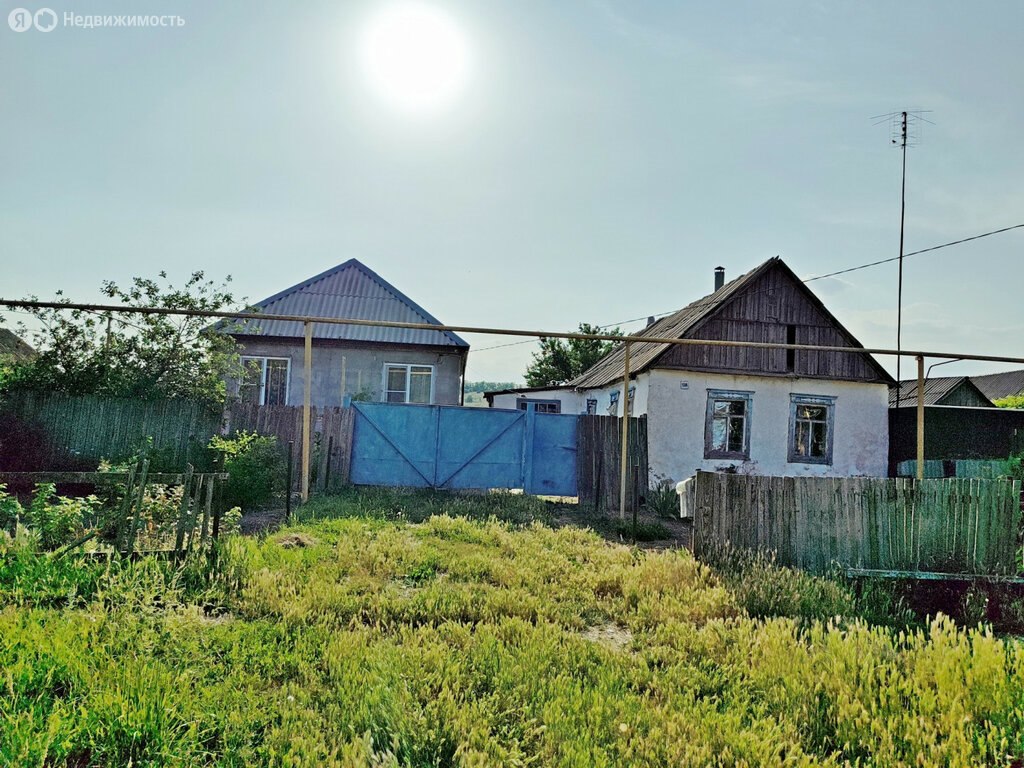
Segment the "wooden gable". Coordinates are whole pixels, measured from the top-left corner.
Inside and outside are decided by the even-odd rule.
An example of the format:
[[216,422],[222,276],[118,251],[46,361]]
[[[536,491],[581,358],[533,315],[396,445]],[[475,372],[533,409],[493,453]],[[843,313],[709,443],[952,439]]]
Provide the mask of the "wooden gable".
[[673,346],[660,355],[651,367],[762,375],[793,376],[857,381],[888,382],[891,378],[870,356],[860,351],[860,345],[784,263],[779,260],[683,336],[698,339],[800,344],[851,347],[851,353],[686,345]]

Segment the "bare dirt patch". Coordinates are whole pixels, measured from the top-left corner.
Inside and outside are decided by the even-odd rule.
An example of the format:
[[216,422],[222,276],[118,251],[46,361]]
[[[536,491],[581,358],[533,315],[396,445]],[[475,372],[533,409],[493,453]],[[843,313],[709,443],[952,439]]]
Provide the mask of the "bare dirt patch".
[[304,533],[298,532],[284,535],[276,539],[276,543],[283,548],[287,549],[300,548],[307,548],[315,546],[319,544],[319,540],[314,537]]
[[633,637],[632,633],[626,628],[615,624],[609,623],[590,627],[580,633],[584,639],[604,645],[615,650],[628,650],[632,643]]

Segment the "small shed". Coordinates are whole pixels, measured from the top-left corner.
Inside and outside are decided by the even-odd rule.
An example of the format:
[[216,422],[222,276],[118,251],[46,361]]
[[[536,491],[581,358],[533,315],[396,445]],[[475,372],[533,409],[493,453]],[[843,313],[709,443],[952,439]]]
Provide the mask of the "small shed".
[[[924,383],[924,405],[931,406],[996,407],[972,379],[966,376],[950,377],[927,378]],[[902,407],[916,405],[918,397],[918,383],[916,379],[900,381],[899,390],[895,387],[890,387],[889,404],[890,408]]]

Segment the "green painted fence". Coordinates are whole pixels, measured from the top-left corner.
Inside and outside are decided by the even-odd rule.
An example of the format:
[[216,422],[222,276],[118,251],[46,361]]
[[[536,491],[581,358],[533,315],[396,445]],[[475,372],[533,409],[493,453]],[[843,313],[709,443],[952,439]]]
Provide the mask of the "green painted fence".
[[962,574],[1007,575],[1016,573],[1020,516],[1020,482],[1015,480],[950,479],[918,481],[900,478],[817,478],[765,477],[698,472],[695,490],[694,547],[698,556],[725,545],[774,553],[779,563],[821,573],[835,567],[870,570]]
[[[196,463],[202,456],[203,448],[220,428],[222,414],[199,402],[173,399],[151,401],[87,395],[80,396],[51,393],[7,393],[0,404],[0,412],[12,413],[27,422],[41,426],[48,439],[48,455],[42,459],[50,464],[33,469],[51,469],[68,462],[85,463],[130,456],[151,441],[154,452],[159,452],[160,462],[167,468],[183,469],[187,463]],[[14,440],[18,436],[5,436]]]

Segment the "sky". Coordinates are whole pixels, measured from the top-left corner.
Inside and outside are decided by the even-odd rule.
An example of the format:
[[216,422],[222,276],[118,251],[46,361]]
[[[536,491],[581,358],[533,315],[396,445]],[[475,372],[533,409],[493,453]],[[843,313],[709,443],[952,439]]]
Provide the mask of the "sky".
[[[778,254],[803,278],[899,255],[901,155],[881,114],[926,109],[907,157],[905,251],[912,251],[1024,222],[1024,154],[1021,149],[1024,3],[1009,2],[642,2],[638,0],[421,0],[463,47],[458,87],[439,108],[403,109],[366,70],[367,30],[405,0],[288,3],[167,0],[49,3],[57,15],[174,14],[183,26],[30,29],[19,33],[1,21],[27,2],[0,2],[0,297],[51,297],[58,288],[75,301],[98,301],[101,282],[166,271],[178,282],[197,269],[216,279],[230,274],[238,296],[258,300],[355,256],[447,324],[571,331],[581,322],[639,330],[648,315],[670,312],[712,291],[714,266],[723,265],[731,278]],[[905,259],[903,348],[1024,357],[1024,229]],[[897,267],[888,264],[809,284],[842,323],[866,346],[892,348],[896,344]],[[520,381],[536,345],[494,336],[470,336],[468,380]],[[947,375],[991,372],[1015,366],[961,362],[936,370]]]

